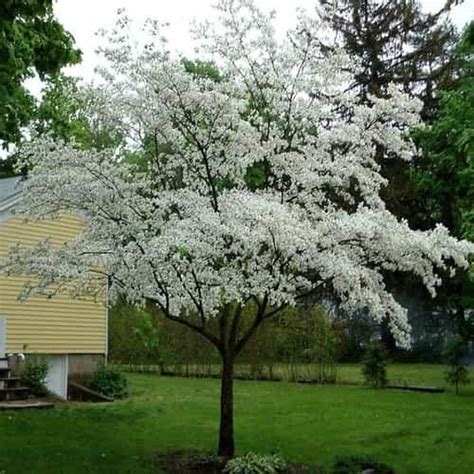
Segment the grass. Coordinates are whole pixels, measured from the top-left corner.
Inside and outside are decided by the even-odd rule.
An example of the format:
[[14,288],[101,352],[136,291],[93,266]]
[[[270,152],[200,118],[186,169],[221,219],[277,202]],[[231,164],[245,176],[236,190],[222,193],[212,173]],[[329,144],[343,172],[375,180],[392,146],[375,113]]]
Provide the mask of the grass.
[[[267,382],[237,381],[235,390],[236,406],[236,439],[238,450],[266,452],[277,448],[286,459],[308,463],[330,464],[338,455],[367,454],[393,466],[398,473],[421,474],[451,473],[470,474],[474,471],[474,391],[472,386],[465,389],[463,395],[457,397],[450,391],[444,394],[428,394],[388,390],[379,391],[357,386],[320,386]],[[196,449],[213,450],[216,442],[219,385],[217,380],[184,378],[133,374],[129,378],[132,395],[129,399],[106,405],[79,404],[46,411],[16,413],[0,412],[0,471],[6,474],[95,473],[159,473],[154,461],[157,453],[177,449]],[[391,376],[405,377],[412,383],[441,384],[442,370],[439,366],[391,366]],[[339,369],[355,378],[357,371],[350,365]]]
[[[423,364],[393,363],[388,366],[388,375],[390,382],[395,383],[419,385],[442,386],[446,385],[444,378],[444,370],[442,366],[435,364]],[[274,364],[273,369],[273,376],[279,379],[290,381],[292,373],[302,379],[315,377],[318,370],[317,365],[303,364],[297,364],[291,371],[288,364]],[[168,370],[177,375],[195,375],[199,376],[218,375],[220,371],[220,364],[182,364],[184,365],[167,367]],[[349,383],[354,384],[363,384],[363,379],[360,364],[337,364],[336,383],[343,384]],[[123,365],[123,369],[138,373],[160,373],[160,367],[156,365]],[[237,364],[235,370],[235,375],[250,377],[250,367],[246,364]],[[269,377],[268,367],[263,366],[262,371],[262,376]]]
[[[404,384],[436,386],[444,387],[446,384],[444,377],[444,367],[436,364],[405,364],[399,363],[388,365],[387,370],[389,380],[393,383],[400,383]],[[337,371],[337,379],[341,382],[350,382],[363,383],[363,378],[361,372],[360,365],[350,364],[339,364]]]

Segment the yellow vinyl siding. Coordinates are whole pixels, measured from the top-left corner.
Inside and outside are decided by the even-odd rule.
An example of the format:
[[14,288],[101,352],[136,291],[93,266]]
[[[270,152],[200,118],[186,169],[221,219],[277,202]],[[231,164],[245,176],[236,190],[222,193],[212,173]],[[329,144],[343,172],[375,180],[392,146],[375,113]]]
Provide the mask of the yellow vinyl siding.
[[[19,302],[17,298],[26,280],[24,277],[0,277],[0,314],[7,316],[7,352],[16,352],[59,354],[69,353],[86,354],[106,354],[106,310],[105,299],[95,301],[92,297],[75,300],[70,299],[67,294],[59,294],[49,299],[42,296],[31,297],[25,302]],[[74,216],[65,216],[59,219],[28,223],[17,217],[13,217],[0,224],[0,256],[6,255],[10,246],[20,242],[22,246],[31,247],[44,238],[49,238],[53,244],[58,245],[74,238],[80,233],[82,226],[80,219]]]

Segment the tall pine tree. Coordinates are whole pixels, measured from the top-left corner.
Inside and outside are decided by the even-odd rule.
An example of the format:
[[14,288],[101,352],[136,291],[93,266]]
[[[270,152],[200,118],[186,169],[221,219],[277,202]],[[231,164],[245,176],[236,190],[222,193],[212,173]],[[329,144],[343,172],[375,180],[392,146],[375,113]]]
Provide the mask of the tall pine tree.
[[[436,109],[436,89],[443,88],[451,81],[454,50],[458,37],[455,27],[450,21],[448,14],[452,6],[461,2],[453,0],[447,0],[444,6],[436,13],[424,13],[418,0],[320,0],[320,14],[333,28],[336,34],[335,43],[341,44],[361,61],[361,70],[356,79],[361,101],[367,101],[368,95],[383,96],[389,83],[400,84],[404,89],[422,99],[424,105],[422,115],[425,120],[434,116]],[[325,45],[330,48],[334,45]]]

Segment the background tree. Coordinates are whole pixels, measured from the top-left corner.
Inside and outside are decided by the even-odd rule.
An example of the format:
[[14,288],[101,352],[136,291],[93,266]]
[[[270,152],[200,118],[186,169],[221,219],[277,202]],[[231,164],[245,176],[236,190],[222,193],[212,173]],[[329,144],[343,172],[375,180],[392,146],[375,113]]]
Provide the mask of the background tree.
[[39,135],[48,134],[57,140],[68,142],[74,141],[77,146],[86,149],[92,148],[101,149],[119,145],[121,139],[116,128],[106,125],[100,116],[96,113],[97,107],[97,102],[103,100],[100,93],[96,90],[93,92],[76,78],[67,76],[59,73],[44,86],[42,99],[38,106],[30,126],[32,132]]
[[[122,143],[122,137],[119,129],[112,124],[107,124],[103,119],[102,115],[97,113],[98,104],[104,102],[104,92],[97,89],[93,91],[87,86],[81,83],[79,79],[59,73],[46,82],[42,91],[42,97],[40,102],[36,104],[35,110],[28,125],[28,133],[36,136],[48,135],[54,139],[66,142],[73,142],[77,146],[84,149],[101,149],[115,147]],[[5,159],[0,161],[0,177],[13,176],[18,173],[19,169],[15,167],[19,154],[15,151]],[[133,162],[139,159],[129,152],[128,161]],[[20,171],[24,174],[28,173],[27,167],[25,165]]]
[[[447,0],[442,8],[435,13],[423,13],[421,3],[417,0],[394,0],[390,1],[368,0],[320,0],[321,14],[329,23],[336,35],[336,44],[343,45],[350,53],[360,58],[360,69],[356,75],[354,84],[362,101],[367,101],[370,94],[382,97],[391,83],[399,84],[405,91],[418,97],[424,103],[421,114],[424,120],[435,116],[437,99],[436,94],[437,89],[444,88],[451,82],[455,46],[458,38],[457,31],[450,21],[448,14],[452,6],[462,2],[454,0]],[[326,44],[330,48],[335,45]]]
[[[423,152],[421,159],[417,160],[411,174],[422,207],[412,219],[419,228],[430,228],[434,223],[441,222],[456,236],[474,241],[474,77],[474,21],[466,28],[457,48],[455,56],[456,73],[454,83],[450,89],[438,92],[440,104],[437,118],[428,126],[417,131],[416,139]],[[458,274],[457,278],[446,284],[434,304],[453,314],[458,327],[458,333],[464,340],[468,341],[474,338],[474,321],[468,310],[474,308],[474,269],[471,265],[471,271]]]
[[385,388],[388,382],[386,370],[387,354],[385,347],[377,342],[372,342],[367,346],[362,363],[363,363],[362,369],[362,373],[367,384],[375,388]]
[[162,360],[160,332],[156,318],[152,318],[148,313],[143,310],[127,304],[123,301],[119,300],[110,311],[108,332],[109,350],[108,356],[111,361],[115,363],[130,364],[160,364]]
[[49,80],[57,75],[64,66],[74,64],[80,61],[80,51],[74,47],[74,41],[72,37],[57,20],[53,13],[53,0],[3,0],[0,5],[0,35],[2,39],[0,43],[0,141],[5,149],[11,143],[18,144],[22,136],[21,128],[27,125],[34,115],[35,100],[24,84],[26,79],[38,75],[41,80]]
[[[250,1],[221,0],[218,5],[220,24],[215,28],[207,24],[195,31],[206,53],[213,56],[224,79],[220,81],[186,72],[181,62],[170,55],[157,22],[148,22],[150,37],[141,45],[127,36],[128,20],[122,17],[104,52],[110,65],[106,72],[108,103],[98,102],[100,116],[121,131],[124,141],[113,148],[85,150],[72,144],[41,137],[25,147],[23,154],[35,173],[24,185],[20,207],[29,218],[55,217],[62,212],[80,212],[88,225],[80,237],[57,249],[46,241],[31,249],[14,248],[1,267],[9,274],[36,275],[36,282],[30,293],[50,294],[70,287],[73,295],[98,291],[108,280],[112,294],[126,296],[129,303],[158,306],[167,319],[195,331],[214,345],[221,359],[221,410],[218,454],[232,457],[234,449],[233,394],[234,362],[259,327],[287,306],[293,306],[310,293],[328,292],[349,314],[364,310],[377,321],[387,319],[400,344],[408,345],[410,341],[406,312],[386,288],[384,274],[396,271],[417,276],[434,295],[441,271],[465,265],[474,245],[452,238],[441,225],[427,232],[414,231],[387,211],[379,194],[383,181],[377,166],[377,150],[409,158],[415,151],[407,133],[418,123],[418,105],[395,87],[389,87],[387,99],[374,97],[366,105],[347,89],[353,80],[350,57],[342,50],[323,55],[314,39],[321,26],[317,19],[301,15],[297,29],[280,41],[275,38],[271,15],[262,14]],[[156,147],[154,158],[138,169],[127,162],[129,149],[140,152],[144,137],[153,137],[167,148]],[[249,184],[248,175],[258,165],[264,179],[256,186]],[[251,304],[255,308],[250,324],[242,325],[242,312]]]
[[459,386],[469,384],[468,370],[463,360],[467,353],[467,343],[459,336],[448,341],[444,350],[444,358],[447,366],[446,377],[446,381],[455,387],[456,394],[459,394]]

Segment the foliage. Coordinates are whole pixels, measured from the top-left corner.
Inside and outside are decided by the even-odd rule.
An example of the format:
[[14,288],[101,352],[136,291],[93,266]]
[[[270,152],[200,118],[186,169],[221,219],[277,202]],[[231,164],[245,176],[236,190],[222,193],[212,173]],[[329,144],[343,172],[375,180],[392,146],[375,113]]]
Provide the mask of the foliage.
[[279,456],[275,454],[269,455],[265,455],[248,452],[243,456],[237,457],[228,461],[224,470],[224,472],[231,474],[276,474],[283,471],[286,467],[286,462]]
[[47,80],[57,75],[62,67],[77,63],[80,59],[80,51],[74,48],[74,41],[72,37],[55,18],[53,11],[53,0],[3,0],[0,9],[0,59],[0,140],[5,148],[10,143],[18,143],[21,138],[21,128],[29,123],[34,114],[35,101],[24,85],[25,79],[38,75],[42,80]]
[[412,175],[420,195],[425,196],[426,210],[423,216],[427,221],[420,224],[425,227],[431,226],[434,222],[441,222],[453,231],[458,236],[474,240],[474,212],[472,208],[474,197],[474,133],[473,129],[474,115],[472,104],[474,100],[474,20],[466,29],[457,48],[458,77],[454,86],[440,94],[440,104],[438,116],[430,125],[418,131],[417,141],[424,151],[424,155]]
[[366,312],[361,312],[356,316],[349,317],[347,314],[337,312],[334,323],[334,327],[339,341],[338,348],[338,353],[337,362],[360,362],[363,358],[365,347],[375,338],[380,334],[380,325],[366,314]]
[[[324,308],[319,305],[305,308],[287,308],[274,323],[281,330],[277,348],[277,360],[288,363],[290,370],[290,378],[296,381],[299,377],[299,365],[304,364],[313,364],[316,368],[313,378],[320,383],[334,383],[336,376],[336,362],[339,351],[339,338]],[[275,328],[269,328],[271,332]]]
[[446,381],[452,385],[455,386],[456,394],[459,394],[459,385],[465,385],[469,383],[469,373],[467,368],[463,361],[464,358],[467,354],[467,344],[461,337],[457,337],[448,341],[444,350],[444,354],[445,361],[448,367],[446,373]]
[[[333,325],[323,306],[316,305],[304,307],[287,308],[280,313],[278,317],[270,320],[259,328],[237,359],[236,363],[248,366],[248,371],[239,376],[255,379],[311,380],[320,383],[331,383],[335,381],[336,373],[336,363],[339,357],[341,334]],[[110,359],[118,363],[133,365],[160,364],[162,372],[187,376],[191,375],[204,376],[215,375],[219,360],[219,355],[212,344],[199,334],[168,321],[161,312],[150,308],[152,320],[157,327],[157,335],[150,333],[149,343],[155,340],[155,355],[150,358],[146,349],[134,342],[133,336],[137,323],[135,314],[141,312],[135,308],[119,305],[112,310],[109,317],[110,337]],[[242,312],[242,325],[247,328],[252,322],[254,307],[248,304]],[[273,369],[278,365],[278,374]],[[287,368],[282,374],[282,366]]]
[[[100,290],[106,279],[96,269],[106,269],[112,298],[122,294],[134,305],[157,305],[167,318],[195,331],[214,345],[222,359],[222,418],[219,455],[233,455],[233,363],[257,330],[266,321],[310,293],[329,296],[351,315],[363,309],[375,320],[387,319],[391,330],[402,346],[411,343],[406,312],[385,286],[385,274],[397,272],[416,275],[433,295],[444,271],[467,266],[467,259],[474,246],[454,238],[441,226],[426,232],[415,231],[386,210],[379,191],[385,182],[378,170],[379,148],[389,158],[394,155],[410,160],[415,150],[407,132],[419,123],[419,104],[394,86],[388,86],[385,97],[372,97],[364,104],[349,88],[358,67],[344,50],[328,52],[313,39],[324,27],[319,19],[300,14],[296,28],[280,41],[275,35],[272,15],[263,14],[250,0],[220,1],[217,6],[219,24],[195,29],[203,54],[213,54],[223,80],[187,73],[181,61],[170,53],[158,22],[149,21],[146,26],[151,36],[142,45],[130,37],[130,21],[122,16],[105,49],[104,82],[109,95],[97,102],[97,113],[119,130],[124,141],[113,149],[84,149],[47,136],[35,139],[21,151],[25,161],[33,168],[32,178],[25,183],[19,210],[34,219],[58,216],[58,212],[74,212],[83,214],[88,225],[80,237],[58,248],[45,240],[32,249],[15,248],[2,266],[10,274],[36,274],[39,281],[31,293],[51,294],[56,284],[67,282],[74,296]],[[143,137],[152,137],[159,146],[143,172],[126,161],[129,151],[143,151]],[[264,178],[256,190],[246,182],[246,174],[257,163],[262,163]],[[243,326],[242,313],[250,301],[255,307],[250,326]]]
[[46,381],[49,370],[49,361],[45,358],[33,356],[28,356],[26,359],[25,365],[21,373],[21,382],[30,389],[32,394],[39,397],[46,396],[49,392],[46,385]]
[[55,139],[67,142],[73,141],[77,147],[84,149],[94,148],[98,150],[120,146],[122,138],[115,124],[109,124],[96,112],[97,102],[103,101],[103,97],[96,91],[92,92],[89,87],[82,84],[78,79],[59,74],[47,83],[43,91],[42,100],[37,109],[32,126],[33,131],[40,135],[48,134]]
[[[474,241],[474,213],[473,209],[474,193],[474,111],[474,22],[471,22],[466,28],[456,51],[457,78],[453,86],[440,94],[440,104],[437,118],[427,127],[416,132],[415,137],[419,145],[423,150],[423,158],[418,162],[411,174],[412,181],[416,187],[420,202],[423,206],[415,217],[419,227],[428,228],[435,222],[442,222],[454,235]],[[453,282],[444,286],[436,303],[443,306],[454,313],[460,335],[469,341],[474,335],[474,318],[469,318],[469,309],[474,307],[474,266],[469,272],[459,273]]]
[[331,472],[334,474],[359,474],[363,472],[369,472],[375,474],[394,474],[395,471],[390,467],[385,464],[381,463],[370,457],[366,456],[347,456],[338,458]]
[[127,395],[127,380],[123,372],[119,368],[108,365],[101,365],[95,370],[90,379],[89,383],[92,389],[104,395],[115,398],[121,398]]
[[195,76],[195,77],[208,78],[218,82],[222,81],[222,77],[215,63],[198,60],[194,60],[184,59],[183,64],[185,71]]
[[19,173],[24,174],[24,170],[17,170],[16,168],[17,162],[15,154],[11,154],[4,159],[0,159],[0,179],[3,178],[12,177],[18,175]]
[[109,360],[115,363],[126,364],[134,364],[138,363],[149,364],[158,364],[162,361],[163,353],[161,346],[160,332],[156,318],[155,318],[145,311],[136,307],[129,305],[122,301],[120,301],[109,310],[109,324],[108,328],[109,348]]
[[385,388],[387,384],[386,363],[387,356],[385,348],[379,343],[370,343],[367,347],[362,363],[363,363],[362,372],[366,383],[375,388]]

